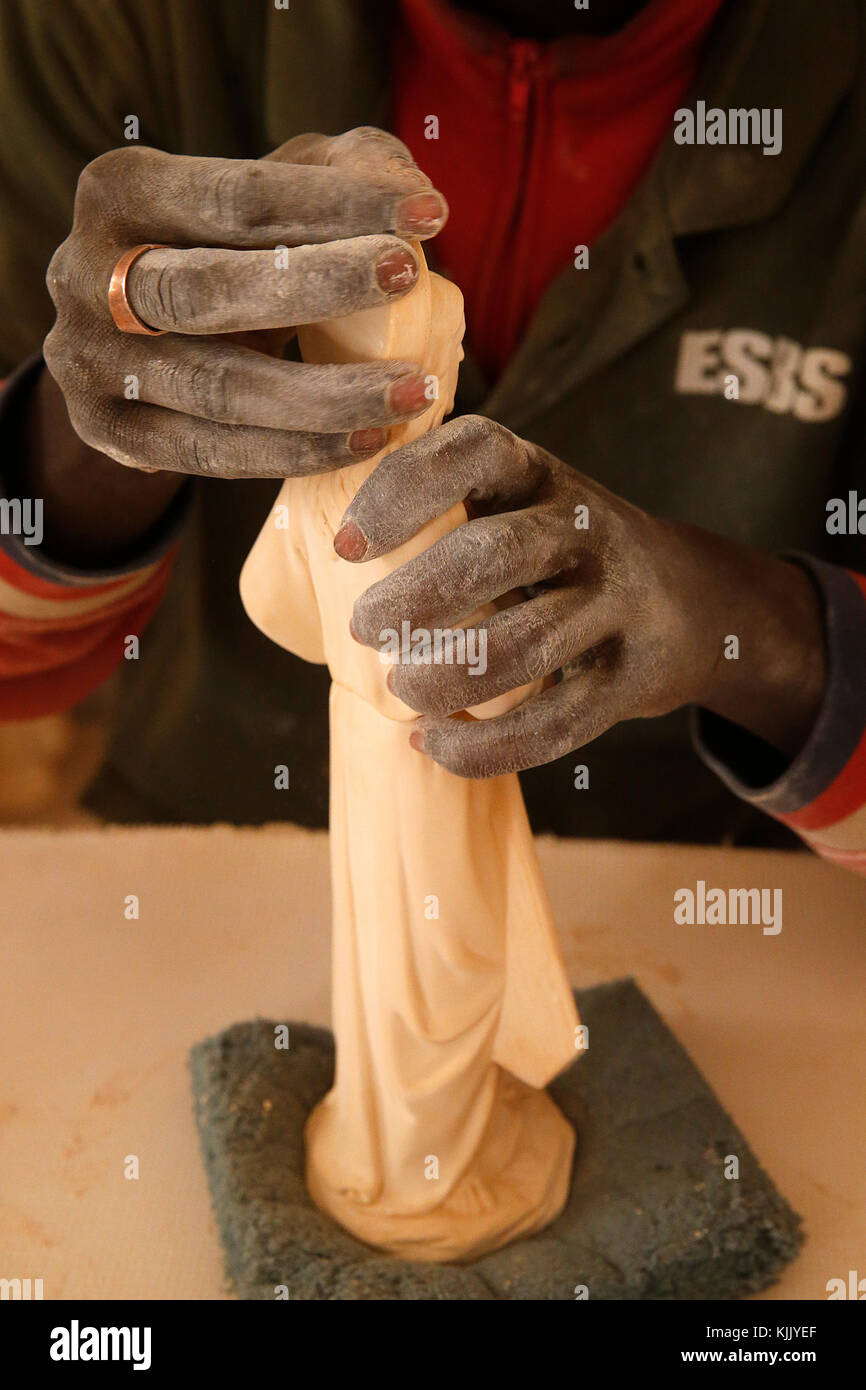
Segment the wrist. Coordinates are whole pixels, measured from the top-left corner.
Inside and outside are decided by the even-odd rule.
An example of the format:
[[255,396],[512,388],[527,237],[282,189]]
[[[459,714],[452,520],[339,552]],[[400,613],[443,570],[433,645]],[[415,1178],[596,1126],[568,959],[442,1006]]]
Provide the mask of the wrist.
[[85,567],[106,565],[132,549],[155,527],[171,505],[185,481],[182,475],[140,472],[124,466],[84,444],[71,425],[62,392],[43,365],[18,407],[17,419],[9,424],[17,446],[11,451],[17,462],[8,483],[21,495],[43,500],[44,552],[62,563]]
[[825,623],[822,599],[807,572],[798,565],[721,540],[715,579],[720,595],[720,622],[710,634],[717,645],[711,675],[699,703],[710,711],[742,727],[792,758],[800,751],[808,739],[820,709],[827,678]]

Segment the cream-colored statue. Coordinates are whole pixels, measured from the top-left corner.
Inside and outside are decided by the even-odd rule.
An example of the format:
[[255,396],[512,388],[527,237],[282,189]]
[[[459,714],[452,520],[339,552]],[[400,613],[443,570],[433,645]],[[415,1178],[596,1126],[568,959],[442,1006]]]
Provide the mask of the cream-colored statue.
[[[382,455],[338,471],[286,481],[242,571],[241,596],[250,617],[270,639],[304,658],[330,667],[333,1020],[337,1050],[335,1086],[311,1114],[306,1131],[308,1188],[316,1204],[363,1241],[405,1258],[438,1261],[467,1260],[544,1226],[561,1210],[568,1192],[574,1133],[542,1087],[576,1056],[577,1019],[516,775],[475,782],[455,777],[409,747],[414,712],[389,692],[381,654],[356,642],[348,631],[354,601],[366,588],[467,518],[462,504],[424,528],[409,543],[379,560],[353,565],[336,556],[332,542],[349,502]],[[439,396],[422,416],[392,429],[388,451],[438,425],[453,403],[464,327],[461,294],[450,282],[428,272],[418,245],[421,273],[413,292],[392,305],[298,331],[304,360],[331,363],[391,358],[416,362],[439,379]],[[471,711],[475,718],[489,716],[525,697],[526,690]]]

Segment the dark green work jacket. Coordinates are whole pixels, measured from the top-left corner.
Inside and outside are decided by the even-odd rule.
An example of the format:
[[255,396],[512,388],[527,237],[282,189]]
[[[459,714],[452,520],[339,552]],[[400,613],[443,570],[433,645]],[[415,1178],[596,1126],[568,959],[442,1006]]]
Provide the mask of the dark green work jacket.
[[[864,538],[827,535],[826,500],[863,484],[863,373],[866,320],[866,95],[863,0],[728,0],[713,30],[689,104],[783,110],[783,146],[775,157],[750,146],[677,144],[672,131],[635,195],[592,250],[590,271],[565,268],[546,293],[522,343],[501,379],[489,390],[469,357],[461,378],[457,409],[492,416],[651,512],[691,521],[768,551],[797,550],[864,569]],[[258,157],[296,133],[388,124],[387,5],[377,0],[301,0],[280,11],[268,0],[0,0],[0,364],[6,371],[37,349],[54,316],[44,286],[45,264],[68,230],[76,179],[85,162],[123,141],[125,117],[139,115],[141,142],[184,154]],[[327,672],[281,652],[255,631],[238,602],[237,576],[278,484],[201,480],[167,597],[147,633],[139,661],[123,662],[122,691],[108,764],[90,795],[94,806],[119,819],[325,822],[327,813]],[[734,798],[693,752],[685,714],[620,725],[582,752],[524,776],[533,825],[570,834],[760,841],[774,824]],[[590,768],[590,791],[574,790],[576,762]],[[276,764],[289,765],[290,790],[274,789]],[[734,373],[740,382],[740,400],[725,399],[725,381]]]

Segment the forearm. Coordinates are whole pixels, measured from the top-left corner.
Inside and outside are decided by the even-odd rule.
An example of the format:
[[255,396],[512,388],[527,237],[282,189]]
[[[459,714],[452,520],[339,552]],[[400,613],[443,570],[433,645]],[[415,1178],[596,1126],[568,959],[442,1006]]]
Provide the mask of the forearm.
[[795,756],[805,744],[814,725],[828,678],[822,602],[810,577],[799,565],[783,561],[708,533],[693,531],[707,564],[708,586],[691,596],[696,624],[712,623],[718,647],[714,670],[699,704],[751,732],[790,757]]
[[6,486],[19,495],[42,499],[44,527],[43,545],[47,554],[64,563],[95,568],[106,565],[138,543],[159,521],[186,480],[181,474],[147,473],[125,467],[83,443],[71,426],[62,392],[44,367],[21,406],[13,427],[17,437],[7,456],[11,459]]
[[866,710],[863,693],[866,688],[866,577],[802,554],[795,567],[804,569],[820,596],[825,630],[827,676],[819,711],[806,741],[793,758],[775,757],[766,742],[753,739],[738,726],[697,706],[693,711],[693,736],[698,754],[737,796],[791,827],[816,852],[838,864],[866,873]]
[[[39,362],[29,362],[22,367],[0,396],[0,435],[4,448],[2,486],[8,498],[43,502],[37,533],[29,527],[38,515],[34,508],[20,511],[29,518],[27,531],[0,530],[0,722],[32,719],[68,708],[89,694],[122,660],[128,634],[140,634],[158,607],[170,573],[174,547],[187,510],[183,498],[154,515],[138,510],[134,526],[122,516],[112,535],[110,522],[118,507],[136,507],[136,500],[89,479],[92,462],[84,446],[68,439],[55,415],[36,424],[37,392],[48,378]],[[64,464],[62,493],[53,488],[55,449]],[[27,450],[27,433],[40,428],[44,450]],[[126,471],[96,455],[97,481],[110,468]],[[83,476],[88,506],[79,506],[75,481]]]

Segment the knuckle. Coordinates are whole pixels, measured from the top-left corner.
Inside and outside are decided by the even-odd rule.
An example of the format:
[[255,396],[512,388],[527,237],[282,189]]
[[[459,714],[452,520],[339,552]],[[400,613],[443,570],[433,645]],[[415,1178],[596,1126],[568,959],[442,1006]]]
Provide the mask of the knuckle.
[[147,147],[131,146],[111,149],[98,156],[83,168],[79,177],[76,192],[75,210],[76,218],[81,211],[86,211],[96,202],[103,202],[108,194],[116,202],[118,190],[132,180],[136,172],[152,153]]
[[[552,758],[566,753],[588,741],[593,735],[591,727],[592,713],[599,710],[598,691],[587,685],[580,677],[584,672],[578,672],[576,677],[569,675],[557,689],[562,695],[547,712],[543,731],[544,745]],[[603,708],[605,719],[607,706],[605,701]],[[591,723],[586,720],[589,714]]]
[[69,237],[59,245],[52,256],[47,267],[45,279],[49,294],[55,307],[69,285],[70,279],[70,254]]
[[124,171],[130,169],[137,163],[141,163],[141,157],[144,152],[143,148],[135,145],[116,147],[106,151],[89,162],[82,171],[79,182],[94,183],[106,181],[112,182]]
[[251,229],[270,219],[266,205],[265,191],[268,175],[265,169],[247,163],[234,165],[230,163],[211,173],[205,188],[206,213],[229,237],[236,236],[240,238]]
[[527,490],[537,489],[542,481],[551,474],[550,462],[552,457],[529,441],[513,434],[515,464],[518,477]]
[[429,186],[430,180],[418,167],[409,148],[393,134],[372,126],[361,126],[336,138],[329,151],[328,163],[346,160],[349,156],[357,158],[386,179],[396,179],[401,187]]
[[77,186],[79,194],[86,196],[103,185],[107,181],[112,181],[117,177],[119,159],[124,152],[117,149],[113,149],[98,156],[87,164],[80,173]]
[[462,417],[460,422],[472,433],[473,439],[512,440],[516,438],[507,428],[496,421],[481,415],[476,414]]
[[507,625],[508,609],[506,613],[500,640],[503,659],[506,666],[513,658],[515,669],[519,674],[521,684],[533,681],[561,667],[565,654],[564,638],[556,622],[548,615],[536,612],[531,602],[524,606],[519,620],[523,626],[518,636],[511,637]]
[[[460,416],[444,427],[450,431],[450,442],[453,447],[474,450],[489,463],[509,462],[514,459],[528,462],[531,447],[500,423],[480,415]],[[477,469],[477,462],[472,467]]]
[[108,312],[107,295],[103,294],[104,304],[95,299],[98,278],[94,274],[90,258],[81,251],[80,243],[72,235],[55,251],[46,270],[45,283],[60,320],[66,318],[71,304],[75,304],[77,313],[84,312],[90,314],[95,310],[105,316]]
[[415,560],[412,570],[415,592],[421,593],[449,611],[461,608],[466,593],[474,590],[478,583],[496,570],[498,557],[487,558],[485,548],[478,533],[468,524],[464,527],[459,526]]
[[[149,209],[153,200],[155,169],[160,161],[175,158],[148,147],[129,146],[107,151],[86,165],[79,175],[75,193],[73,215],[73,234],[82,234],[101,243],[117,239],[128,242],[130,225],[136,225],[142,208]],[[145,238],[133,235],[138,241]]]
[[455,436],[462,442],[476,442],[491,435],[498,426],[492,421],[485,417],[475,414],[463,415],[450,423]]
[[56,323],[46,336],[43,345],[43,356],[47,369],[56,381],[64,375],[64,367],[66,363],[66,356],[62,334]]
[[191,413],[219,421],[231,413],[233,398],[232,371],[225,362],[192,364],[186,373],[185,392],[191,407]]
[[175,455],[180,471],[191,472],[205,476],[218,476],[221,472],[221,462],[215,438],[209,434],[198,429],[180,431],[176,437]]
[[506,589],[512,587],[513,576],[519,565],[528,540],[528,529],[524,520],[519,517],[493,517],[487,519],[489,524],[485,528],[486,534],[486,563],[489,568],[490,577],[499,585],[503,585]]
[[393,138],[379,128],[372,126],[359,126],[343,133],[333,139],[329,147],[327,163],[330,163],[357,152],[362,147],[390,147]]
[[76,433],[85,444],[98,451],[115,455],[121,436],[116,407],[108,400],[100,395],[80,389],[66,395],[67,410],[71,424]]
[[553,671],[560,669],[565,658],[563,638],[556,628],[546,624],[537,634],[527,649],[525,663],[528,680],[535,680]]
[[[330,466],[346,464],[348,452],[345,443],[345,434],[318,434],[295,431],[292,438],[292,457],[287,469],[286,459],[279,460],[279,467],[273,476],[291,476],[315,474],[327,470]],[[268,434],[277,434],[274,430]],[[273,459],[277,461],[276,452]]]
[[381,144],[388,144],[393,138],[380,128],[370,125],[363,125],[354,128],[343,137],[349,144],[368,142],[377,142]]
[[571,540],[569,530],[556,526],[548,513],[536,508],[532,508],[514,518],[515,549],[525,560],[527,579],[523,582],[532,582],[537,579],[546,579],[561,568],[563,541]]

